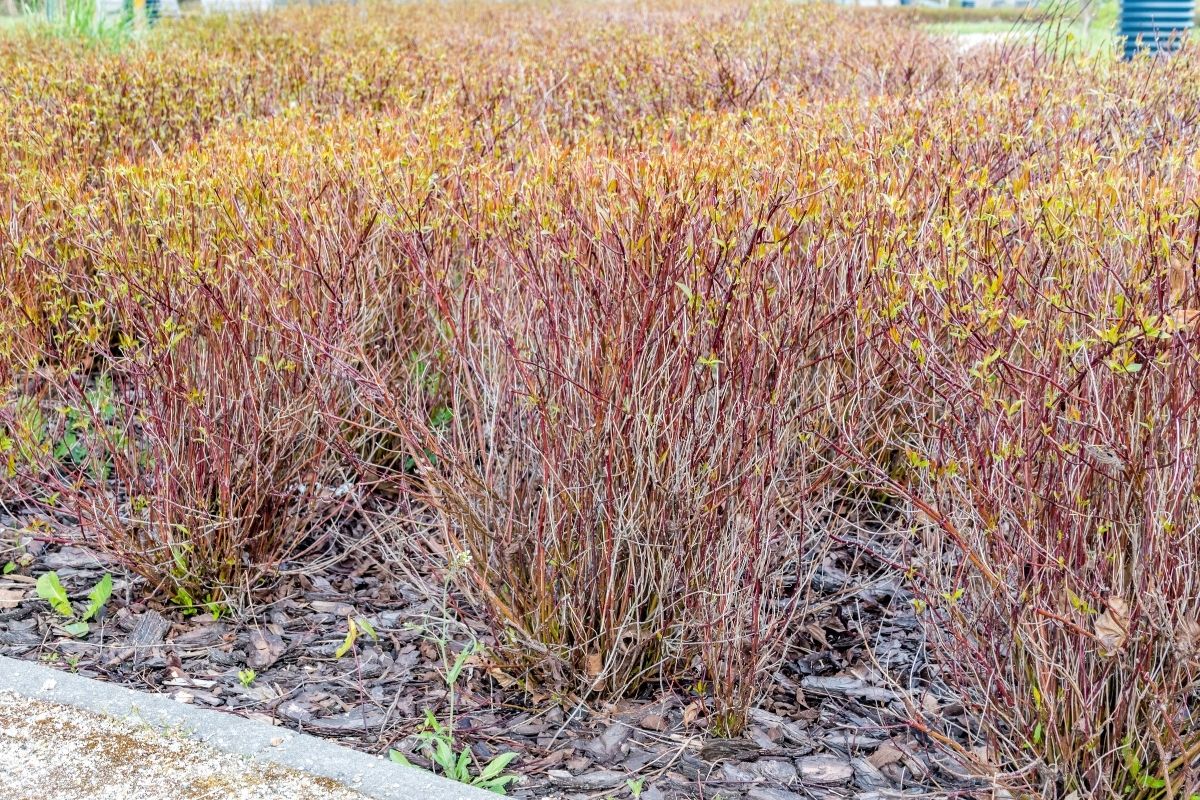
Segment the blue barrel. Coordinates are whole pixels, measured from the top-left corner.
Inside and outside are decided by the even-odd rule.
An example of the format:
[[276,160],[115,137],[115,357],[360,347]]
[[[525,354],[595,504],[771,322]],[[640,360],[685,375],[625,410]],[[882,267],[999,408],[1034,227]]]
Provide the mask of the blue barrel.
[[1193,25],[1195,10],[1195,0],[1122,0],[1119,32],[1124,41],[1124,55],[1127,60],[1140,51],[1154,54],[1170,52],[1178,48],[1182,41],[1189,33]]

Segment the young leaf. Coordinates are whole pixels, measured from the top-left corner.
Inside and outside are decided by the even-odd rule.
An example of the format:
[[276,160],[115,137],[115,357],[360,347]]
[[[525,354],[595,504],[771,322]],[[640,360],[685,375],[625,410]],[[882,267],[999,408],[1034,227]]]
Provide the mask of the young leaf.
[[56,572],[48,572],[39,577],[36,583],[36,592],[39,598],[48,602],[55,611],[65,617],[72,618],[74,613],[65,590]]
[[479,776],[478,781],[482,782],[489,781],[500,776],[503,771],[518,755],[514,752],[506,752],[497,756],[486,765]]
[[425,728],[435,736],[444,734],[445,730],[441,724],[430,709],[425,709]]
[[358,627],[353,618],[348,619],[348,632],[345,639],[335,652],[335,658],[340,659],[348,653],[355,643],[358,635]]
[[510,774],[498,777],[486,782],[474,784],[478,787],[501,795],[507,795],[506,789],[507,785],[517,780],[517,775]]
[[434,743],[434,751],[432,755],[433,761],[442,767],[444,774],[452,777],[455,773],[455,766],[456,760],[453,752],[447,739],[443,737],[438,737]]
[[182,587],[178,587],[172,601],[180,606],[184,616],[190,616],[197,614],[197,609],[194,600],[188,591]]
[[356,620],[358,627],[371,638],[372,641],[378,641],[378,636],[375,630],[369,621],[364,617],[359,616]]
[[457,655],[453,664],[446,674],[445,678],[447,684],[452,686],[456,683],[459,676],[467,661],[474,652],[474,648],[468,645]]
[[1126,764],[1127,769],[1133,778],[1137,779],[1141,777],[1142,771],[1142,767],[1141,762],[1133,748],[1131,738],[1127,735],[1123,748],[1123,758]]
[[461,782],[471,782],[470,769],[470,765],[471,751],[469,746],[464,746],[455,765],[455,779]]
[[64,630],[72,636],[76,638],[80,638],[87,635],[90,629],[89,624],[83,621],[76,621],[63,626]]
[[85,621],[93,619],[101,610],[110,599],[113,589],[113,582],[111,574],[106,573],[103,577],[93,588],[89,594],[87,607],[81,619]]

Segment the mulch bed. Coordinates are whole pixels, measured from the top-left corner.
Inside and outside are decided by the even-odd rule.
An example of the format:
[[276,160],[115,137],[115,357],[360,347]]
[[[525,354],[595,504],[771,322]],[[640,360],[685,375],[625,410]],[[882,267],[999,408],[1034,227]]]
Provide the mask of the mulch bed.
[[[909,724],[915,716],[964,717],[963,707],[936,680],[936,670],[926,662],[922,633],[907,594],[870,559],[844,550],[829,553],[814,580],[815,589],[826,598],[800,646],[774,675],[773,689],[753,712],[748,732],[737,741],[709,737],[704,700],[667,690],[613,705],[561,707],[470,661],[457,690],[456,735],[485,760],[510,749],[520,754],[510,769],[523,777],[510,793],[518,797],[641,798],[693,797],[756,800],[972,796],[986,788]],[[85,550],[19,537],[21,519],[0,518],[0,563],[17,560],[21,568],[0,578],[0,652],[209,708],[254,717],[378,754],[396,748],[425,764],[413,751],[427,709],[444,721],[448,703],[443,664],[429,630],[449,631],[453,651],[474,640],[487,647],[487,627],[461,612],[452,624],[445,622],[437,585],[399,576],[365,547],[357,562],[345,562],[318,574],[292,576],[279,587],[276,599],[235,618],[183,614],[173,606],[142,601],[142,582]],[[62,620],[34,593],[34,576],[54,569],[72,597],[82,597],[108,571],[116,580],[113,597],[85,640],[65,633]],[[361,635],[350,652],[338,657],[350,617],[365,617],[379,638]]]

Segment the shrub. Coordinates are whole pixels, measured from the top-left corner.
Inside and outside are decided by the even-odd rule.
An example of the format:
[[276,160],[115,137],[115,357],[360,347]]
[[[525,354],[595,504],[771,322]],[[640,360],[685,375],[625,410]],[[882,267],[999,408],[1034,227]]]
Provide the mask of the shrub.
[[[996,149],[993,162],[944,163],[938,171],[968,189],[930,215],[930,234],[921,241],[898,242],[882,261],[879,353],[905,381],[894,383],[904,424],[886,431],[903,467],[888,474],[875,462],[878,483],[902,500],[903,517],[924,543],[912,565],[919,597],[946,678],[969,698],[983,726],[978,742],[1002,781],[1040,795],[1078,793],[1088,796],[1189,796],[1197,790],[1195,753],[1200,734],[1192,720],[1196,684],[1195,597],[1197,470],[1196,295],[1192,248],[1197,229],[1195,209],[1180,210],[1177,193],[1197,184],[1194,170],[1164,150],[1128,146],[1105,125],[1083,123],[1077,137],[1089,145],[1044,155],[1036,149]],[[1161,126],[1180,139],[1195,135],[1194,123],[1160,100],[1148,97],[1132,116],[1113,110],[1120,131]],[[1007,113],[1026,117],[1025,128],[1053,124],[1066,97],[1050,90],[1039,103]],[[1144,183],[1140,175],[1152,162],[1159,178]]]
[[[324,423],[342,408],[342,386],[333,363],[306,345],[306,334],[337,341],[348,320],[335,309],[347,277],[333,274],[338,264],[327,256],[331,241],[341,244],[357,221],[351,213],[354,188],[321,210],[305,205],[304,191],[324,188],[304,181],[304,164],[293,162],[299,185],[270,188],[250,177],[218,192],[213,184],[166,181],[160,171],[109,174],[116,191],[87,221],[95,276],[77,289],[88,307],[102,309],[110,335],[66,329],[53,338],[89,350],[89,362],[64,362],[61,348],[40,354],[45,367],[41,400],[19,399],[7,408],[4,421],[16,435],[29,502],[73,528],[82,541],[114,554],[187,606],[241,600],[287,560],[318,555],[333,533],[325,524],[351,497]],[[28,424],[40,405],[56,409],[49,424]],[[313,213],[311,227],[285,225]],[[198,220],[200,208],[213,216]]]
[[540,187],[512,205],[506,182],[478,201],[504,222],[477,227],[473,266],[464,275],[446,267],[460,241],[438,242],[419,270],[445,324],[445,416],[401,420],[397,427],[414,431],[412,450],[427,453],[420,476],[452,548],[468,555],[473,588],[511,636],[509,654],[547,681],[583,694],[620,695],[645,682],[690,673],[712,686],[720,701],[719,724],[736,731],[759,686],[745,676],[762,673],[783,652],[792,619],[805,613],[807,569],[823,544],[813,538],[830,485],[826,468],[806,447],[829,396],[840,388],[829,350],[853,308],[837,270],[818,270],[801,243],[807,185],[754,181],[764,155],[743,146],[744,164],[725,156],[702,176],[688,174],[696,153],[659,147],[627,173],[625,155],[584,152],[563,160],[540,179],[517,174],[518,185]]
[[[433,523],[425,550],[470,555],[464,586],[497,624],[496,659],[542,692],[615,697],[652,682],[714,693],[716,730],[735,732],[771,666],[802,640],[812,566],[830,541],[905,540],[906,572],[935,649],[929,680],[952,685],[976,712],[978,729],[954,732],[934,720],[912,720],[1019,791],[1187,797],[1194,787],[1195,332],[1197,60],[1188,50],[1162,64],[1065,59],[1013,42],[1001,51],[961,55],[902,18],[811,5],[657,2],[433,5],[297,10],[255,21],[185,20],[114,53],[28,36],[0,41],[0,438],[3,502],[41,516],[40,536],[83,541],[113,553],[186,605],[235,601],[267,586],[280,569],[346,554],[345,524],[362,502],[414,504]],[[865,498],[891,515],[887,534],[854,517]]]

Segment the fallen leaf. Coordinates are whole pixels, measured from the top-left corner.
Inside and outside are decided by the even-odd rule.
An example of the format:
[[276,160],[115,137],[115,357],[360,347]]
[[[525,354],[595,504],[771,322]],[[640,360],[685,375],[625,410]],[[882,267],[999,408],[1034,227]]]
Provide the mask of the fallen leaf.
[[1200,623],[1194,620],[1185,620],[1179,627],[1177,638],[1178,645],[1184,656],[1193,659],[1200,654]]
[[248,653],[247,664],[252,668],[260,671],[270,667],[282,656],[286,649],[285,645],[281,637],[269,630],[256,629],[251,633],[250,640],[251,647]]
[[661,732],[667,731],[669,727],[667,720],[661,715],[657,714],[648,714],[640,720],[640,727],[646,730]]
[[872,765],[878,769],[888,765],[896,763],[902,760],[904,756],[903,751],[895,745],[889,742],[882,745],[867,759]]
[[1182,263],[1171,263],[1168,269],[1169,295],[1171,304],[1175,304],[1179,302],[1186,293],[1190,280],[1190,271]]
[[0,589],[0,610],[7,610],[15,608],[25,599],[27,593],[23,590],[11,589]]
[[1116,596],[1108,598],[1106,610],[1095,618],[1095,634],[1101,645],[1105,655],[1113,655],[1123,647],[1128,637],[1128,604],[1122,599]]
[[585,666],[586,674],[593,680],[592,684],[593,690],[598,690],[603,689],[607,682],[607,678],[604,675],[604,662],[603,658],[599,652],[588,653],[585,659]]
[[703,710],[703,705],[701,701],[697,700],[686,706],[683,711],[682,719],[684,727],[689,726],[699,718]]
[[520,685],[520,682],[513,676],[499,668],[492,666],[485,670],[489,676],[500,685],[501,688],[508,689]]
[[1195,326],[1200,320],[1200,309],[1190,308],[1183,308],[1171,312],[1168,316],[1175,329],[1180,330]]

